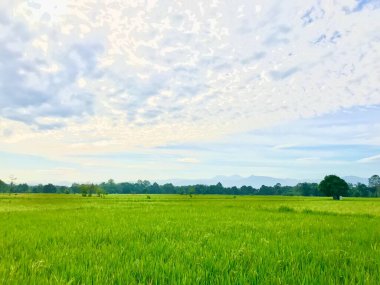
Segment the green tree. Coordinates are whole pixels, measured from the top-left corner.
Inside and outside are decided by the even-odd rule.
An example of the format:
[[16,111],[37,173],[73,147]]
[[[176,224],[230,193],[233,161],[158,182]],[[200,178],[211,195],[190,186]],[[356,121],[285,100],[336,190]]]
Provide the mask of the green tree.
[[379,175],[375,175],[371,176],[368,180],[369,184],[368,183],[369,187],[373,187],[380,186],[380,179]]
[[99,197],[104,198],[105,192],[102,188],[96,185],[95,188],[95,192],[98,198]]
[[43,193],[56,193],[57,189],[56,186],[50,183],[48,184],[43,186],[43,190],[42,188]]
[[139,193],[147,193],[148,188],[152,185],[151,184],[149,181],[145,180],[138,180],[136,184]]
[[160,192],[160,187],[155,181],[150,187],[150,188],[149,192],[155,194],[161,193]]
[[315,183],[309,183],[303,182],[305,183],[298,183],[295,187],[295,189],[296,195],[309,196],[317,196],[318,194],[318,185]]
[[162,186],[163,193],[167,193],[165,194],[171,193],[175,193],[176,189],[174,185],[171,183],[167,183]]
[[25,183],[21,184],[17,184],[19,185],[15,186],[15,192],[20,193],[27,193],[29,190],[29,186]]
[[193,186],[189,186],[188,191],[188,192],[190,199],[193,195],[194,193],[195,195],[195,187]]
[[113,179],[109,179],[108,182],[100,184],[102,188],[105,192],[113,194],[117,193],[121,193],[121,189],[117,186],[121,184],[116,184],[114,180]]
[[370,194],[369,188],[364,184],[360,183],[358,183],[356,187],[357,190],[359,194],[359,196],[364,197],[368,197]]
[[379,175],[372,175],[368,180],[369,187],[371,188],[372,195],[376,197],[380,196],[380,179]]
[[0,193],[5,193],[9,191],[9,187],[6,183],[1,180],[0,181]]
[[334,200],[340,200],[341,195],[342,196],[347,196],[349,189],[349,187],[346,181],[335,175],[328,175],[320,182],[319,187],[320,192],[321,192],[327,196],[332,196]]
[[88,186],[87,184],[88,190],[88,196],[91,197],[92,195],[92,194],[96,193],[96,186],[93,184],[89,184]]
[[86,197],[89,192],[88,185],[84,184],[80,185],[79,186],[79,190],[82,196],[85,197]]
[[80,185],[81,187],[81,185],[77,183],[73,183],[71,187],[71,192],[75,194],[80,193],[81,193]]
[[43,193],[43,186],[42,184],[38,184],[38,185],[33,187],[32,192],[33,193]]

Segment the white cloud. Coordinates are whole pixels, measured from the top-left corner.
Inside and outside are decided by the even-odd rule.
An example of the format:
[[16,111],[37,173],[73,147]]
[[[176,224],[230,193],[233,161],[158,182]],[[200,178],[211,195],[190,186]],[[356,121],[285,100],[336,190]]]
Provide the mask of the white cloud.
[[318,161],[320,161],[320,158],[318,157],[300,157],[302,158],[297,158],[296,161],[301,162],[305,162],[310,163]]
[[357,161],[360,163],[375,163],[380,162],[380,154],[378,155],[372,156],[363,158]]
[[180,158],[176,161],[184,163],[189,163],[193,164],[200,163],[200,160],[195,158],[189,157],[183,157],[185,158]]
[[263,128],[281,122],[311,117],[350,107],[380,104],[379,77],[380,47],[378,35],[380,11],[376,1],[266,1],[199,1],[95,1],[91,0],[35,1],[31,4],[24,1],[7,1],[0,3],[0,75],[0,112],[1,128],[13,131],[0,137],[0,148],[53,156],[82,152],[120,151],[137,147],[160,145],[169,143],[211,139],[237,132]]
[[281,144],[273,146],[273,149],[286,149],[298,146],[297,144]]

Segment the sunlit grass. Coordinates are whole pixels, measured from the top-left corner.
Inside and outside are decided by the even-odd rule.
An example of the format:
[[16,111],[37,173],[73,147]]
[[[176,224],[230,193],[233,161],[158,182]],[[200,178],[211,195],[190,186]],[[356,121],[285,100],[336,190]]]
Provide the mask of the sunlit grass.
[[109,195],[105,198],[84,198],[77,195],[0,195],[0,284],[196,284],[380,284],[380,199],[346,199],[342,201],[334,201],[328,198],[282,197],[201,196],[171,195],[144,195]]

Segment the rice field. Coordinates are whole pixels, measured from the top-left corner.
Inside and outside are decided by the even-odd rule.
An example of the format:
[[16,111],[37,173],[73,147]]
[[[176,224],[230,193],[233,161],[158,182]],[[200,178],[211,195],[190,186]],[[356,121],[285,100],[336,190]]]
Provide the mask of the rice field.
[[104,198],[69,195],[57,195],[30,194],[26,195],[0,195],[0,284],[380,284],[380,199],[348,198],[341,201],[318,197],[256,197],[160,195],[108,195]]

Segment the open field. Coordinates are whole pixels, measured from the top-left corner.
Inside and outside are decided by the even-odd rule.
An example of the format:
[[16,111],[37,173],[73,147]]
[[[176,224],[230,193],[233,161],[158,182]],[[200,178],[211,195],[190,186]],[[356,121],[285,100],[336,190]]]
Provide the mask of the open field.
[[144,195],[108,195],[104,199],[95,197],[87,198],[76,195],[31,195],[0,195],[0,284],[380,284],[380,199],[346,199],[342,201],[334,201],[329,198],[212,196],[150,195],[151,199]]

